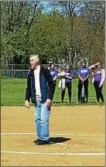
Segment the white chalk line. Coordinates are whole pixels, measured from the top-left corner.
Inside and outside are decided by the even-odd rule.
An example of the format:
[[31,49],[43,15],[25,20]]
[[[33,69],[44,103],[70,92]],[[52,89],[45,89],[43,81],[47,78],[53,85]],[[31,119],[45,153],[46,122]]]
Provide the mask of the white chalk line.
[[[60,134],[62,133],[58,134],[54,134],[52,133],[49,135],[58,136],[74,136],[85,137],[89,136],[86,134]],[[26,133],[22,132],[20,133],[1,133],[1,136],[8,135],[36,135],[36,133]]]
[[56,152],[58,153],[54,152],[55,153],[51,152],[28,152],[14,151],[2,151],[1,149],[1,153],[12,154],[22,154],[35,155],[47,155],[60,156],[105,156],[105,153],[60,153]]
[[[49,153],[35,152],[21,152],[17,151],[19,152],[15,151],[1,151],[1,153],[17,154],[22,154],[37,155],[56,155],[71,156],[105,156],[105,153]],[[78,136],[82,137],[87,136],[85,137],[89,136],[85,134],[80,135],[82,134],[52,134],[50,135],[57,136]],[[1,135],[36,135],[36,133],[26,133],[22,132],[24,133],[20,132],[22,133],[1,133]],[[57,144],[64,145],[63,143],[55,143]]]

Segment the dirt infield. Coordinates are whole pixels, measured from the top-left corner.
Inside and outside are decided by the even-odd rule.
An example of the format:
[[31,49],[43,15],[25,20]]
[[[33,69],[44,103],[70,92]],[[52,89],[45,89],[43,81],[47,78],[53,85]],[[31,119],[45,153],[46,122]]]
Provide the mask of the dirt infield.
[[41,146],[37,146],[32,142],[37,139],[36,133],[34,121],[34,107],[27,109],[23,107],[2,107],[1,110],[1,149],[2,153],[1,158],[1,165],[4,166],[104,166],[105,162],[104,151],[105,153],[104,129],[105,119],[105,115],[104,106],[91,106],[57,107],[53,106],[51,111],[50,124],[50,136],[53,143],[49,145]]

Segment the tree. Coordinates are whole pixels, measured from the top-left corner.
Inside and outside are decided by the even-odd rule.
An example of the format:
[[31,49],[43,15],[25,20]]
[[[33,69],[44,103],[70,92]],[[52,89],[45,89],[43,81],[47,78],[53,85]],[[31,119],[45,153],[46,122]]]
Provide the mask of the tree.
[[[35,19],[36,12],[37,10],[38,2],[35,1],[35,2],[28,3],[27,1],[22,1],[16,2],[12,1],[8,2],[1,2],[1,14],[2,18],[1,23],[1,31],[2,49],[2,60],[4,60],[6,59],[9,64],[10,61],[10,63],[14,61],[14,56],[26,56],[29,54],[30,43],[29,42],[29,31]],[[25,57],[21,57],[23,58]]]
[[[1,10],[2,18],[1,23],[2,55],[2,61],[8,63],[28,63],[29,55],[35,53],[40,55],[40,58],[53,59],[57,62],[59,60],[65,59],[65,61],[75,67],[79,61],[86,58],[90,63],[97,60],[104,61],[104,7],[104,3],[88,2],[62,1],[50,2],[49,4],[50,10],[46,11],[45,6],[35,1],[22,1],[17,2],[1,2]],[[79,9],[81,4],[83,4],[83,10],[79,11],[80,15],[77,15],[76,10],[77,6]],[[91,7],[93,8],[92,13],[88,12],[91,11]],[[98,15],[97,9],[100,8]]]
[[98,60],[102,62],[104,61],[104,50],[105,36],[105,32],[104,34],[105,30],[105,1],[91,1],[89,2],[85,2],[85,5],[82,15],[85,16],[86,19],[88,24],[88,32],[89,36],[90,40],[89,38],[89,43],[90,47],[89,47],[92,57],[93,60],[91,61],[95,61]]

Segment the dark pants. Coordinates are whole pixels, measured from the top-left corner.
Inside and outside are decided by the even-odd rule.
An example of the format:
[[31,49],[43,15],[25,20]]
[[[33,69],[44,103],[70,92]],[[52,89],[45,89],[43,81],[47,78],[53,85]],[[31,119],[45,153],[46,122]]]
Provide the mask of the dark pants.
[[80,79],[78,82],[78,102],[81,102],[82,94],[82,88],[84,85],[84,89],[85,97],[86,101],[84,102],[88,102],[88,79],[86,80],[84,81],[86,82],[82,82]]
[[104,102],[104,98],[102,92],[103,85],[102,87],[99,87],[100,82],[95,81],[94,83],[94,87],[96,92],[96,97],[98,102],[99,102],[101,98],[102,102]]
[[64,100],[65,92],[67,86],[68,91],[69,101],[71,104],[71,99],[72,91],[71,93],[72,87],[72,82],[68,82],[67,84],[66,82],[66,86],[65,89],[63,91],[62,89],[61,98],[62,103]]

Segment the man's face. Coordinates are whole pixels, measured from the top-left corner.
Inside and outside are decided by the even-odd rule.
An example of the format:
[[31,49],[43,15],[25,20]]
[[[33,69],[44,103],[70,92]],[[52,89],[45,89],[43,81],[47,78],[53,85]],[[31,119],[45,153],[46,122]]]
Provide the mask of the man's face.
[[58,72],[62,72],[62,68],[60,66],[58,69]]
[[101,65],[99,64],[97,67],[97,69],[101,69]]
[[66,70],[69,70],[69,65],[66,65]]
[[83,61],[82,66],[82,67],[86,67],[86,65]]
[[54,64],[52,64],[51,67],[51,69],[54,69]]
[[31,69],[34,69],[38,64],[38,60],[36,56],[34,56],[30,58],[30,61]]

